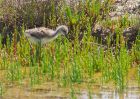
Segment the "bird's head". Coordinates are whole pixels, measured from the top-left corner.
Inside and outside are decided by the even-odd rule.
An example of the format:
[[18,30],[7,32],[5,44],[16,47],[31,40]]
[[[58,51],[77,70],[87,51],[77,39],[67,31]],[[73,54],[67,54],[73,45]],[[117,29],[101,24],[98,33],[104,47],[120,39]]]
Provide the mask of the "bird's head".
[[60,25],[62,26],[58,26],[56,30],[56,32],[61,33],[61,34],[66,36],[68,33],[68,27],[64,25]]

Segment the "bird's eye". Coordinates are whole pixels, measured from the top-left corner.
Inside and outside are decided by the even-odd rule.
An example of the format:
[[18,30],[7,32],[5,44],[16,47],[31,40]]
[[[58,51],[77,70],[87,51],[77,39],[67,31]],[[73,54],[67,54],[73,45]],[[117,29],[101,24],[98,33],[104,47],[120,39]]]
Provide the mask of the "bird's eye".
[[62,30],[63,34],[66,34],[66,30]]

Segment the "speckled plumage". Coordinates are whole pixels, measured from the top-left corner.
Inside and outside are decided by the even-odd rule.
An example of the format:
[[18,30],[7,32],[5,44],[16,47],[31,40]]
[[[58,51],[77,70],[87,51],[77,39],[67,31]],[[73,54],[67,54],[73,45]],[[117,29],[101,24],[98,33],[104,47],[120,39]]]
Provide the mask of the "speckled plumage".
[[48,29],[50,28],[40,27],[31,29],[25,30],[25,36],[32,42],[36,44],[40,42],[42,44],[44,44],[53,40],[56,38],[58,38],[56,37],[60,34],[64,34],[65,36],[68,32],[68,30],[67,26],[63,25],[59,26],[56,30]]

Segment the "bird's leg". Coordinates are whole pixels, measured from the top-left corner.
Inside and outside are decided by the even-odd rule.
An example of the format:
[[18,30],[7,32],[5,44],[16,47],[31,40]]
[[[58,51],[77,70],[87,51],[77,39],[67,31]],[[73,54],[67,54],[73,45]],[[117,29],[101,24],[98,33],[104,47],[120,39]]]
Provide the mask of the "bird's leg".
[[40,65],[41,57],[41,42],[39,42],[36,46],[36,62],[40,63],[39,64],[40,67],[41,63]]
[[39,66],[41,66],[41,40],[39,43]]
[[55,61],[56,61],[55,56],[55,50],[52,46],[51,49],[52,56],[54,60]]
[[33,56],[34,54],[34,49],[31,45],[30,47],[30,55]]
[[39,44],[37,44],[36,47],[36,63],[38,61],[39,57]]
[[33,65],[34,62],[33,61],[34,50],[31,44],[27,38],[26,36],[26,38],[29,44],[30,48],[30,57],[32,65]]
[[34,63],[34,58],[33,60],[34,56],[34,50],[32,46],[30,46],[30,55],[32,66]]

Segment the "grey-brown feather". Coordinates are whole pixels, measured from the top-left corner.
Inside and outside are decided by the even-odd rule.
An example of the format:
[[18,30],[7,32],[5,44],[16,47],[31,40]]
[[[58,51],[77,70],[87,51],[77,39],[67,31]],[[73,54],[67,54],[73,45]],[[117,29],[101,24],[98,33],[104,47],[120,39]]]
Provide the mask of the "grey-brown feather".
[[[56,35],[55,31],[52,30],[44,27],[40,27],[40,28],[31,29],[27,30],[30,35],[31,36],[38,39],[49,38],[51,38],[55,36]],[[50,31],[51,31],[51,32],[50,33]]]
[[67,26],[63,25],[60,26],[56,28],[58,29],[54,30],[48,28],[42,27],[40,27],[31,29],[25,30],[25,35],[29,40],[30,38],[31,42],[36,43],[36,44],[40,42],[42,44],[44,44],[53,40],[57,38],[59,34],[62,34],[66,36],[67,32],[68,34],[68,30]]

